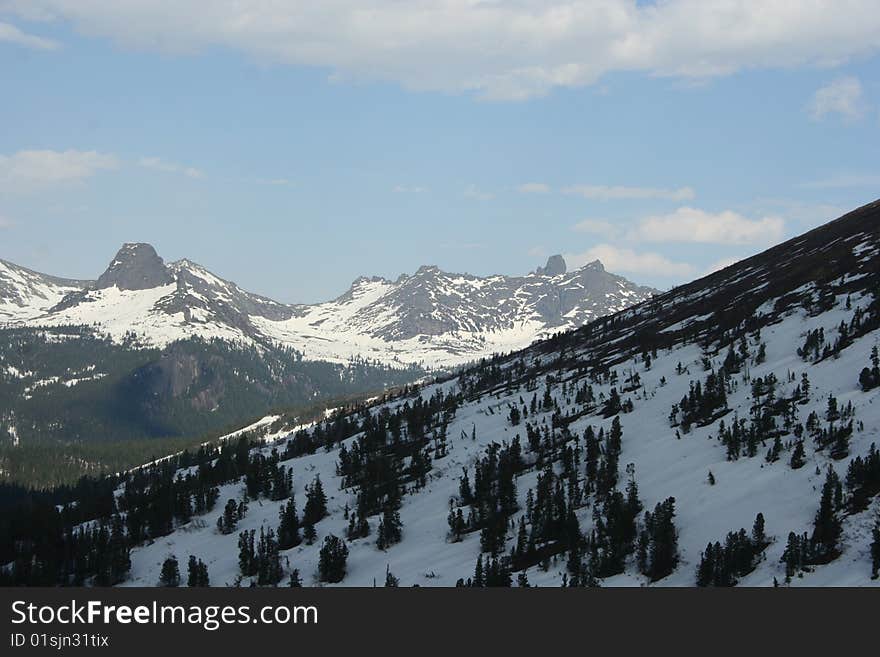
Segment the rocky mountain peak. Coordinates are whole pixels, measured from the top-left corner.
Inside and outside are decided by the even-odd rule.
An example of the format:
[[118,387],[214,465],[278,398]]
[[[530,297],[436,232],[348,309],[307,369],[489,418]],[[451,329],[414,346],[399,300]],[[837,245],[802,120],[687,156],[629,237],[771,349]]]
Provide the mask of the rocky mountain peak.
[[567,272],[567,265],[564,259],[561,255],[557,254],[549,257],[545,267],[537,269],[535,273],[538,275],[548,276],[552,277],[564,274]]
[[166,285],[174,282],[174,277],[152,245],[144,243],[128,243],[123,245],[107,269],[99,278],[96,284],[97,290],[115,286],[123,290],[142,290]]

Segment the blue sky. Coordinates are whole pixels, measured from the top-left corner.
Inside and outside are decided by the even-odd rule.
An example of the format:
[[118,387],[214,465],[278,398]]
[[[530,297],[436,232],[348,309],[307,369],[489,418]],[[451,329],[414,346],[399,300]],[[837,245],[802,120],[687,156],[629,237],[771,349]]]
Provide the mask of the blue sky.
[[188,257],[247,288],[287,302],[313,302],[338,296],[360,274],[394,277],[426,263],[481,275],[526,273],[560,252],[575,266],[599,257],[610,271],[662,288],[700,276],[714,267],[754,253],[880,196],[878,137],[880,129],[880,20],[869,2],[814,3],[809,14],[790,15],[792,2],[702,2],[674,0],[656,5],[624,1],[378,2],[327,1],[318,9],[264,0],[140,0],[136,1],[0,0],[0,123],[0,258],[58,275],[95,278],[124,241],[150,241],[167,260]]

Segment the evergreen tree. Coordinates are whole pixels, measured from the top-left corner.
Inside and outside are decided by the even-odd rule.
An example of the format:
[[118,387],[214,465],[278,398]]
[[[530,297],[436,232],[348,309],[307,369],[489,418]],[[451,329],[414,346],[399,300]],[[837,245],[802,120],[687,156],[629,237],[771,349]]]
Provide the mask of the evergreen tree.
[[512,426],[516,426],[520,424],[521,415],[519,410],[517,406],[514,404],[510,406],[509,420]]
[[840,413],[838,409],[838,404],[837,400],[833,395],[829,394],[827,401],[825,417],[828,422],[834,422],[840,419]]
[[386,568],[385,587],[395,588],[399,587],[399,579],[392,574],[390,570],[390,565],[387,565]]
[[799,535],[793,532],[790,532],[786,546],[781,559],[785,563],[786,569],[786,581],[789,581],[797,573],[804,569],[804,567],[812,562],[812,553],[809,540],[806,533]]
[[753,525],[752,534],[752,540],[755,545],[762,548],[768,544],[767,537],[765,531],[765,522],[763,514],[759,512],[757,515]]
[[241,574],[247,577],[252,576],[257,574],[258,566],[255,548],[255,530],[246,531],[240,532],[238,545],[239,549],[239,565]]
[[865,367],[861,372],[859,378],[859,382],[862,389],[866,392],[876,387],[880,386],[880,356],[877,345],[873,345],[870,359],[872,368]]
[[230,534],[235,530],[237,523],[240,517],[239,506],[234,499],[229,499],[226,504],[223,512],[218,519],[217,526],[219,531],[223,534]]
[[671,497],[662,502],[657,504],[653,514],[646,512],[644,523],[645,529],[640,540],[638,560],[641,566],[642,572],[650,577],[652,581],[656,581],[670,574],[678,564],[678,553],[677,534],[674,524],[674,511],[675,499]]
[[290,573],[289,582],[288,586],[292,588],[298,588],[302,587],[299,569],[294,568]]
[[187,586],[192,587],[210,587],[207,566],[202,560],[190,555],[188,562],[188,571]]
[[801,468],[805,463],[805,453],[803,440],[798,440],[795,444],[790,460],[790,467],[795,470]]
[[307,489],[306,493],[307,499],[304,509],[303,516],[303,523],[307,525],[314,525],[327,515],[326,498],[320,476],[317,476],[313,482]]
[[378,529],[377,546],[380,550],[384,550],[393,545],[401,541],[402,535],[402,523],[399,512],[390,506],[386,506]]
[[325,538],[319,554],[319,579],[324,582],[335,583],[341,582],[345,575],[347,557],[349,552],[345,541],[331,534]]
[[476,562],[474,576],[472,585],[477,588],[481,588],[485,586],[484,573],[482,554],[479,554]]
[[816,514],[811,543],[821,561],[829,561],[835,558],[838,552],[838,542],[842,532],[842,526],[837,511],[835,499],[840,497],[840,481],[833,467],[829,465],[822,490],[819,509]]
[[261,527],[259,540],[256,551],[257,573],[257,585],[263,585],[276,586],[281,581],[283,573],[278,545],[274,532],[271,528],[266,531]]
[[159,585],[163,587],[178,587],[180,583],[180,575],[178,562],[175,556],[169,556],[163,563],[160,576]]
[[279,515],[278,540],[279,549],[286,550],[295,547],[301,543],[299,521],[296,511],[293,497],[291,495],[286,504],[282,506]]

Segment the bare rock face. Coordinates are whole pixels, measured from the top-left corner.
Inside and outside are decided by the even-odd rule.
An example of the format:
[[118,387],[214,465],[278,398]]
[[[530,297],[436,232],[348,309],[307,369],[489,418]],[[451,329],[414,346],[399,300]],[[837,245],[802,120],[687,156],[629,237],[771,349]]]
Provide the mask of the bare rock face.
[[143,243],[124,244],[108,268],[99,278],[96,284],[96,289],[103,289],[115,286],[122,290],[140,290],[149,289],[173,283],[175,279],[162,259],[151,245]]
[[564,259],[561,255],[557,254],[556,255],[550,256],[545,267],[537,269],[536,274],[545,276],[554,277],[567,273],[567,265]]

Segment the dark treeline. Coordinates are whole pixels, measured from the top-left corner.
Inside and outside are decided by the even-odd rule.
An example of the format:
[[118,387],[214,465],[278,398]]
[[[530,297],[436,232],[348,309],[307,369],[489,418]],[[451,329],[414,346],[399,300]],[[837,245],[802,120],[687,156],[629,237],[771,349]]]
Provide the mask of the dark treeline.
[[[132,334],[116,343],[86,327],[19,328],[0,328],[0,412],[0,437],[14,429],[19,439],[18,446],[0,440],[0,478],[42,488],[75,481],[82,475],[121,471],[187,447],[194,448],[200,439],[278,409],[303,408],[315,403],[407,384],[425,374],[419,367],[395,368],[358,357],[344,364],[305,360],[298,351],[276,346],[193,338],[176,342],[163,349],[144,348]],[[171,380],[186,383],[178,387],[170,385]],[[64,385],[74,379],[77,385]]]
[[[407,387],[385,395],[381,401],[405,400],[396,414],[381,413],[375,417],[365,405],[351,407],[306,430],[299,431],[268,451],[257,437],[246,433],[221,445],[204,445],[121,475],[97,478],[84,477],[74,486],[60,486],[47,491],[36,491],[12,484],[0,484],[0,562],[9,565],[0,571],[0,585],[107,585],[121,582],[127,577],[130,547],[170,534],[177,527],[213,510],[218,502],[219,486],[241,480],[245,498],[227,501],[218,520],[218,532],[230,534],[247,511],[247,501],[262,498],[290,501],[282,510],[278,530],[263,537],[262,547],[269,554],[292,547],[304,538],[314,540],[314,524],[326,515],[326,500],[319,478],[307,488],[307,501],[301,521],[292,502],[292,471],[281,462],[322,449],[331,450],[344,440],[363,432],[364,436],[352,447],[353,460],[340,459],[340,467],[349,469],[348,485],[357,488],[367,516],[381,511],[380,548],[400,541],[399,497],[407,488],[422,486],[430,469],[429,451],[436,459],[445,455],[445,425],[453,416],[459,399],[454,395],[423,401],[414,388]],[[371,470],[382,452],[375,440],[383,429],[388,429],[388,452],[400,476],[386,482],[383,469]],[[274,566],[269,575],[258,577],[260,583],[278,583]]]

